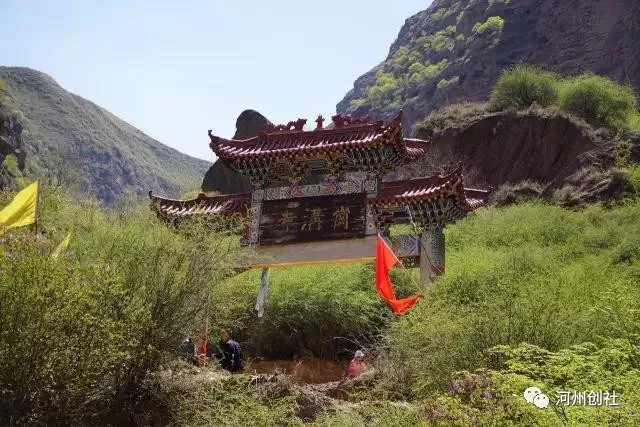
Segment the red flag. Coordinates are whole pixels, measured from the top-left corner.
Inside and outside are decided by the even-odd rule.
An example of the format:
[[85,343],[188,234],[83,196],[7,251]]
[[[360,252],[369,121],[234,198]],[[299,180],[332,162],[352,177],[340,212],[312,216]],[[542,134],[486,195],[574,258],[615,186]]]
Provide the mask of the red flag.
[[400,263],[398,259],[379,234],[377,237],[376,260],[376,289],[378,293],[388,304],[395,314],[402,315],[416,304],[422,292],[419,292],[412,296],[400,299],[396,298],[389,275],[389,271],[395,264]]

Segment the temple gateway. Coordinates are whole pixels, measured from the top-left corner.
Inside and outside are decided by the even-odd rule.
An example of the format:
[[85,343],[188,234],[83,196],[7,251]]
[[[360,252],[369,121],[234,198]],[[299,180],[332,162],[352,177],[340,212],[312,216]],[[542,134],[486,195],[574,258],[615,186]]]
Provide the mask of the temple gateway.
[[[354,262],[375,259],[376,234],[382,235],[403,264],[420,267],[420,280],[422,287],[444,272],[445,253],[443,227],[486,203],[490,191],[464,188],[461,165],[444,175],[434,175],[407,180],[383,181],[384,175],[427,155],[430,142],[402,137],[401,112],[388,123],[340,115],[333,116],[331,125],[323,128],[324,118],[318,116],[315,130],[303,130],[306,120],[302,119],[283,125],[268,125],[255,137],[244,140],[225,139],[209,133],[211,149],[221,161],[250,179],[253,191],[248,194],[206,196],[202,192],[196,199],[176,201],[150,194],[152,209],[165,220],[172,222],[186,216],[243,215],[248,222],[242,243],[254,247],[258,257],[251,267],[264,267],[327,262]],[[390,235],[390,225],[412,224],[413,234]]]

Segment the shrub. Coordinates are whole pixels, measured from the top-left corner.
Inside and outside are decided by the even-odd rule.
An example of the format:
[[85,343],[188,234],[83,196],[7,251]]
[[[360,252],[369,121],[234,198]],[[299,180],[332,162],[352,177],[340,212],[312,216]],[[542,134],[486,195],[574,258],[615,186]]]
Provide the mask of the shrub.
[[479,103],[463,103],[459,104],[452,104],[431,112],[425,121],[414,126],[414,133],[421,138],[428,138],[428,132],[435,130],[442,130],[447,128],[460,126],[468,119],[474,119],[480,115],[485,114],[488,110],[488,105]]
[[474,25],[472,30],[474,34],[482,34],[488,32],[501,32],[504,25],[504,19],[499,16],[492,16],[488,17],[486,21],[482,23],[479,22]]
[[508,183],[501,186],[496,192],[492,194],[492,199],[495,204],[499,206],[504,206],[533,200],[540,199],[542,192],[542,188],[540,184],[528,181],[523,181],[515,184]]
[[18,165],[18,161],[15,155],[9,154],[3,159],[2,166],[8,173],[14,177],[18,177],[23,176],[21,172]]
[[617,130],[623,130],[628,127],[630,118],[636,114],[637,98],[633,89],[628,86],[619,85],[607,78],[595,75],[585,75],[568,79],[560,85],[560,105],[562,109],[584,119],[594,126],[605,127]]
[[376,80],[375,84],[369,88],[367,93],[373,105],[384,105],[394,101],[398,93],[401,88],[400,81],[394,74],[381,71],[379,71],[376,76]]
[[[292,359],[300,350],[312,353],[317,357],[336,358],[345,350],[355,350],[359,346],[370,347],[392,318],[390,310],[380,299],[374,290],[374,265],[367,264],[306,266],[271,269],[270,274],[270,284],[263,317],[259,318],[246,308],[254,306],[260,279],[260,271],[247,271],[222,283],[214,291],[214,299],[227,301],[224,306],[212,313],[211,323],[215,328],[230,327],[234,329],[248,356],[259,356],[278,359]],[[417,286],[408,282],[405,271],[397,271],[392,278],[398,294],[414,292]]]
[[640,166],[638,165],[634,165],[629,167],[625,169],[625,171],[629,180],[632,184],[636,194],[640,194]]
[[[102,424],[93,417],[104,417],[117,424],[126,420],[140,396],[140,386],[147,374],[158,369],[166,359],[176,352],[184,334],[193,333],[203,322],[212,284],[231,274],[237,246],[228,241],[227,231],[204,228],[199,224],[182,225],[179,232],[169,229],[152,215],[147,206],[123,216],[115,212],[101,212],[94,201],[68,202],[63,197],[45,190],[41,207],[41,238],[34,238],[24,229],[9,233],[0,240],[0,390],[0,402],[7,407],[0,411],[0,422],[62,424],[85,422]],[[56,260],[49,255],[69,229],[73,231],[69,249]]]
[[419,37],[418,42],[426,46],[427,48],[435,50],[436,52],[440,52],[446,50],[453,51],[454,43],[454,38],[456,31],[456,25],[450,25],[444,29],[440,30],[433,34],[428,36]]
[[640,218],[640,204],[636,202],[613,209],[591,206],[580,212],[574,212],[538,203],[531,203],[497,209],[486,209],[446,229],[447,249],[447,274],[435,283],[416,308],[393,324],[387,338],[390,363],[398,363],[408,368],[403,381],[411,391],[407,397],[427,396],[435,390],[447,391],[450,379],[444,374],[462,370],[472,370],[483,365],[485,350],[497,345],[516,345],[526,342],[554,351],[603,336],[633,340],[640,335],[640,320],[637,309],[640,299],[635,291],[639,263],[637,253],[629,250],[640,245],[640,231],[634,226]]
[[631,113],[628,119],[628,129],[636,131],[640,130],[640,112],[635,112]]
[[435,21],[438,21],[442,19],[447,11],[447,9],[445,8],[440,8],[438,9],[429,16]]
[[437,87],[439,89],[441,89],[453,84],[457,84],[459,80],[459,78],[458,76],[454,76],[448,80],[446,79],[442,79],[438,82]]
[[503,71],[495,85],[491,97],[491,103],[498,108],[506,108],[511,107],[524,108],[536,103],[541,106],[548,106],[556,102],[558,98],[557,79],[555,75],[533,66],[520,64],[510,69]]
[[390,64],[393,71],[399,72],[403,71],[412,64],[420,60],[421,56],[420,52],[416,50],[411,50],[405,46],[401,46],[395,53],[391,59]]
[[447,68],[448,64],[448,60],[446,58],[435,64],[429,64],[415,63],[410,66],[408,71],[409,73],[409,81],[413,83],[419,83],[427,79],[433,78],[440,74],[443,70]]

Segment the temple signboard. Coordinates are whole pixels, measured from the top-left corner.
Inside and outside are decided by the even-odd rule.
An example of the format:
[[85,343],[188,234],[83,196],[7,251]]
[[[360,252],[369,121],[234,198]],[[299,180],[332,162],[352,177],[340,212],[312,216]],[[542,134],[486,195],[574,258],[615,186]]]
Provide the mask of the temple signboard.
[[[153,208],[162,219],[177,225],[184,218],[198,216],[216,221],[221,215],[242,219],[245,226],[240,244],[250,246],[255,259],[248,261],[252,267],[266,267],[324,263],[373,261],[376,256],[378,233],[387,239],[387,244],[405,266],[420,266],[420,282],[426,284],[444,272],[444,240],[443,227],[464,217],[487,202],[490,191],[463,187],[462,164],[446,174],[416,177],[408,180],[384,180],[385,175],[425,158],[432,141],[405,138],[402,129],[402,115],[400,111],[397,116],[387,122],[366,117],[332,116],[332,125],[324,128],[322,115],[317,118],[315,130],[305,129],[305,118],[278,125],[267,125],[248,139],[229,139],[216,136],[209,130],[209,146],[222,164],[249,179],[253,191],[242,194],[208,195],[201,193],[195,199],[177,200],[150,195]],[[412,224],[416,235],[393,236],[392,229],[393,224]]]
[[259,240],[261,245],[283,244],[364,237],[366,228],[366,219],[367,197],[366,193],[345,194],[277,200],[262,201],[259,225]]

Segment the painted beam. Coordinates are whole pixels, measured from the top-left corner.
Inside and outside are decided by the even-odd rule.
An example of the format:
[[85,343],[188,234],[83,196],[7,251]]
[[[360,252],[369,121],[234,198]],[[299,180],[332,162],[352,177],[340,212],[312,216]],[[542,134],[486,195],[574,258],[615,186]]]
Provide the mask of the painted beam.
[[[376,236],[368,236],[363,238],[358,238],[328,241],[309,242],[285,245],[257,246],[253,249],[257,255],[250,265],[253,268],[261,268],[330,263],[350,263],[371,261],[375,260],[376,246]],[[404,258],[414,258],[420,256],[420,241],[419,236],[409,235],[397,235],[386,241],[400,260]]]

